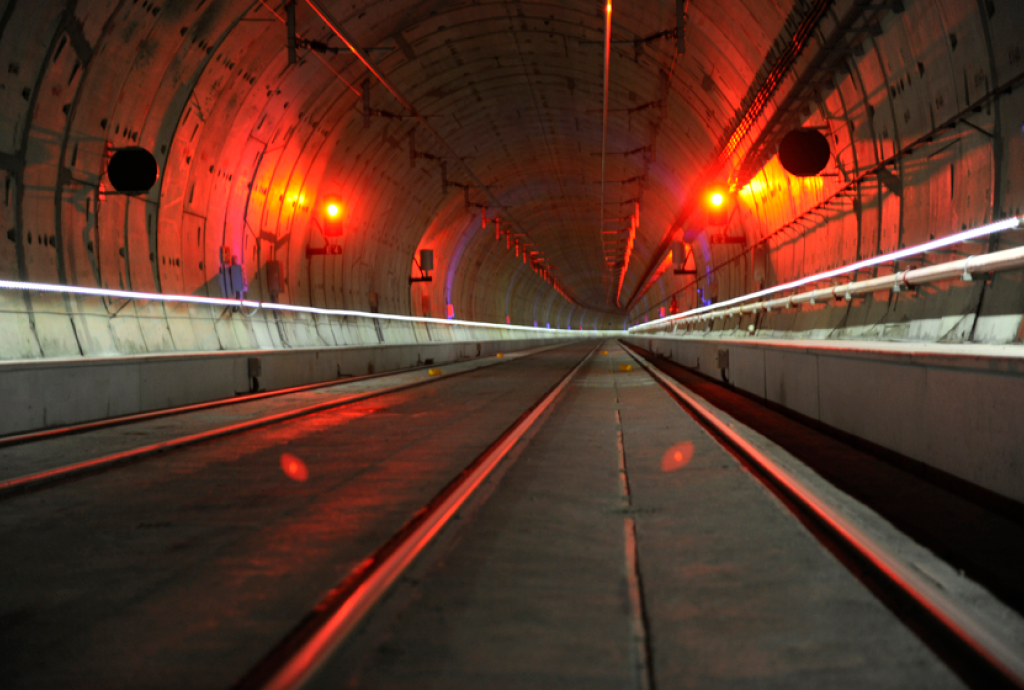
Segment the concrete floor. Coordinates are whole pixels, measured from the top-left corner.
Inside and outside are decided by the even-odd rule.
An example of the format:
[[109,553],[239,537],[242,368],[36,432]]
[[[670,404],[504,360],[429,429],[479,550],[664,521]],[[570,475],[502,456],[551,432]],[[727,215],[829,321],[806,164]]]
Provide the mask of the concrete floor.
[[[641,370],[619,371],[629,359],[619,346],[606,343],[498,473],[314,680],[313,687],[423,688],[646,687],[784,688],[959,687],[961,682],[759,484]],[[224,688],[238,680],[338,582],[405,522],[592,348],[583,343],[184,450],[0,503],[0,553],[7,554],[0,575],[0,669],[5,687]],[[281,455],[287,452],[304,462],[310,477],[299,483],[282,472]],[[109,441],[80,436],[73,444],[97,450]],[[638,578],[630,579],[630,557],[638,558]],[[636,549],[626,536],[635,527]]]

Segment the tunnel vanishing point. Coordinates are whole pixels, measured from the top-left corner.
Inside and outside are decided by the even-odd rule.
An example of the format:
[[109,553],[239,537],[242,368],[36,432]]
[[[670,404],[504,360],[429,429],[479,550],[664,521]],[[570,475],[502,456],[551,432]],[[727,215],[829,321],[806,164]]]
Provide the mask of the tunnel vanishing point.
[[[1024,540],[1024,3],[1020,0],[560,0],[0,0],[0,522],[14,531],[0,538],[0,562],[13,563],[0,598],[0,687],[67,687],[294,687],[337,680],[355,687],[395,687],[427,676],[445,687],[721,687],[853,687],[1024,684]],[[380,483],[351,484],[352,521],[376,525],[366,533],[337,535],[351,550],[293,588],[293,606],[246,648],[242,604],[217,613],[202,654],[163,629],[150,646],[120,653],[135,667],[95,666],[105,638],[130,640],[154,599],[109,602],[92,590],[65,601],[67,559],[132,591],[156,586],[128,556],[85,547],[133,487],[152,487],[161,518],[127,502],[117,521],[176,531],[185,495],[177,456],[244,464],[234,433],[263,449],[270,495],[292,507],[267,508],[267,522],[331,497],[278,496],[316,483],[333,461],[379,463]],[[691,557],[756,589],[759,558],[728,568],[695,535],[721,529],[735,537],[785,504],[787,519],[839,556],[807,583],[788,571],[775,574],[811,600],[841,576],[874,593],[906,557],[953,598],[947,611],[909,573],[898,588],[911,604],[878,599],[900,632],[890,638],[823,605],[820,624],[859,630],[877,649],[809,652],[827,672],[793,660],[825,633],[809,628],[749,639],[736,632],[756,603],[692,582],[721,607],[700,617],[673,595]],[[546,547],[570,559],[550,570],[568,578],[578,561],[620,583],[603,594],[576,580],[558,599],[593,608],[595,619],[512,606],[513,593],[554,586],[487,569],[540,558]],[[543,536],[522,556],[486,526],[515,523],[525,495],[551,525],[607,490],[611,507],[581,518],[579,533]],[[509,653],[468,622],[409,638],[427,602],[441,610],[509,612]],[[744,485],[666,486],[655,477],[689,483],[702,461],[744,473],[766,512],[739,518]],[[435,509],[443,545],[418,543],[393,577],[385,567]],[[387,520],[372,511],[401,473],[388,458],[417,456]],[[509,600],[461,600],[478,570],[507,587]],[[152,556],[153,573],[174,571],[172,551],[194,542],[179,533]],[[599,636],[620,624],[595,613],[621,593],[621,651]],[[589,539],[611,510],[618,516],[607,560]],[[545,656],[525,641],[543,634],[579,642]],[[301,611],[351,610],[359,616],[322,626]],[[256,494],[225,501],[225,522],[239,521]],[[212,560],[202,572],[214,583],[245,578]],[[843,541],[859,528],[894,559]],[[757,609],[756,620],[789,630],[785,611]],[[58,516],[83,525],[80,536],[45,531]],[[158,647],[176,649],[165,677],[151,663]],[[611,485],[589,475],[608,448]],[[297,546],[274,572],[315,559]],[[172,610],[199,602],[179,580]],[[455,462],[435,487],[430,457]],[[717,496],[698,525],[685,511]],[[549,495],[523,473],[545,486],[572,485],[577,493]],[[399,593],[412,577],[427,583],[420,595]],[[290,445],[337,433],[314,450]],[[300,543],[317,529],[307,524],[288,533]],[[221,537],[193,537],[210,554]],[[44,623],[64,606],[74,621]],[[460,510],[472,526],[444,526]],[[727,540],[729,559],[749,542]]]

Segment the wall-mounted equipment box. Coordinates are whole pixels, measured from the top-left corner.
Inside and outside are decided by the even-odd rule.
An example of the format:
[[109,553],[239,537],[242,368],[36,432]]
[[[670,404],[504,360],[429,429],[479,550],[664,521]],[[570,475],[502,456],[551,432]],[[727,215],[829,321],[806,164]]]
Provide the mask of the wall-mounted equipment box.
[[229,266],[223,266],[220,270],[219,277],[222,293],[225,298],[232,299],[244,299],[247,291],[247,285],[244,273],[243,267],[237,264],[233,264]]
[[417,263],[420,273],[420,277],[410,277],[410,283],[419,282],[432,282],[432,278],[429,274],[434,267],[433,258],[433,251],[429,249],[421,249],[419,252],[419,261]]

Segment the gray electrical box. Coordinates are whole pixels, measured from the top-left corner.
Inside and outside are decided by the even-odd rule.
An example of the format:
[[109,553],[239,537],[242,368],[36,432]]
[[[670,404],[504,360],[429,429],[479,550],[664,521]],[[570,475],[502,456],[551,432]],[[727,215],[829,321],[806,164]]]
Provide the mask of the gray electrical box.
[[677,269],[683,268],[686,256],[684,245],[682,241],[676,239],[671,242],[671,250],[673,263]]
[[231,299],[244,299],[247,291],[247,284],[245,278],[243,267],[237,264],[221,267],[219,276],[221,289],[224,297]]
[[434,267],[433,258],[433,251],[428,249],[420,249],[420,267],[421,271],[426,272],[432,271]]

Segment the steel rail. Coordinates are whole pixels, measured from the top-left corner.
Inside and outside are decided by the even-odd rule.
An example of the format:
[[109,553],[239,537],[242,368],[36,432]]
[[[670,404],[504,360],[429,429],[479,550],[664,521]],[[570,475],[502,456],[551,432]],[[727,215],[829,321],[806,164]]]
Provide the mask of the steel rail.
[[[335,597],[330,595],[314,609],[324,614],[326,619],[316,623],[314,629],[280,662],[272,654],[264,662],[270,669],[258,666],[237,684],[234,688],[260,688],[264,690],[295,690],[310,680],[332,654],[408,567],[424,550],[538,420],[552,405],[575,376],[597,350],[596,346],[586,355],[534,405],[520,416],[510,427],[387,543],[365,561],[335,591]],[[303,634],[301,627],[296,634]]]
[[[0,482],[0,500],[22,493],[43,488],[58,483],[94,474],[181,448],[283,422],[397,392],[403,391],[470,373],[476,372],[500,363],[496,361],[474,368],[353,395],[210,430],[115,453],[57,468],[27,475]],[[508,361],[534,355],[544,350],[563,346],[570,343],[564,343],[557,346],[530,351],[517,357],[509,357]]]
[[687,392],[683,386],[649,362],[630,347],[625,347],[628,353],[704,424],[723,437],[732,448],[761,471],[789,497],[824,525],[846,545],[869,563],[891,583],[915,602],[934,619],[1012,684],[1024,689],[1024,650],[993,624],[951,597],[943,588],[906,562],[831,505],[803,481],[758,449],[741,434]]

